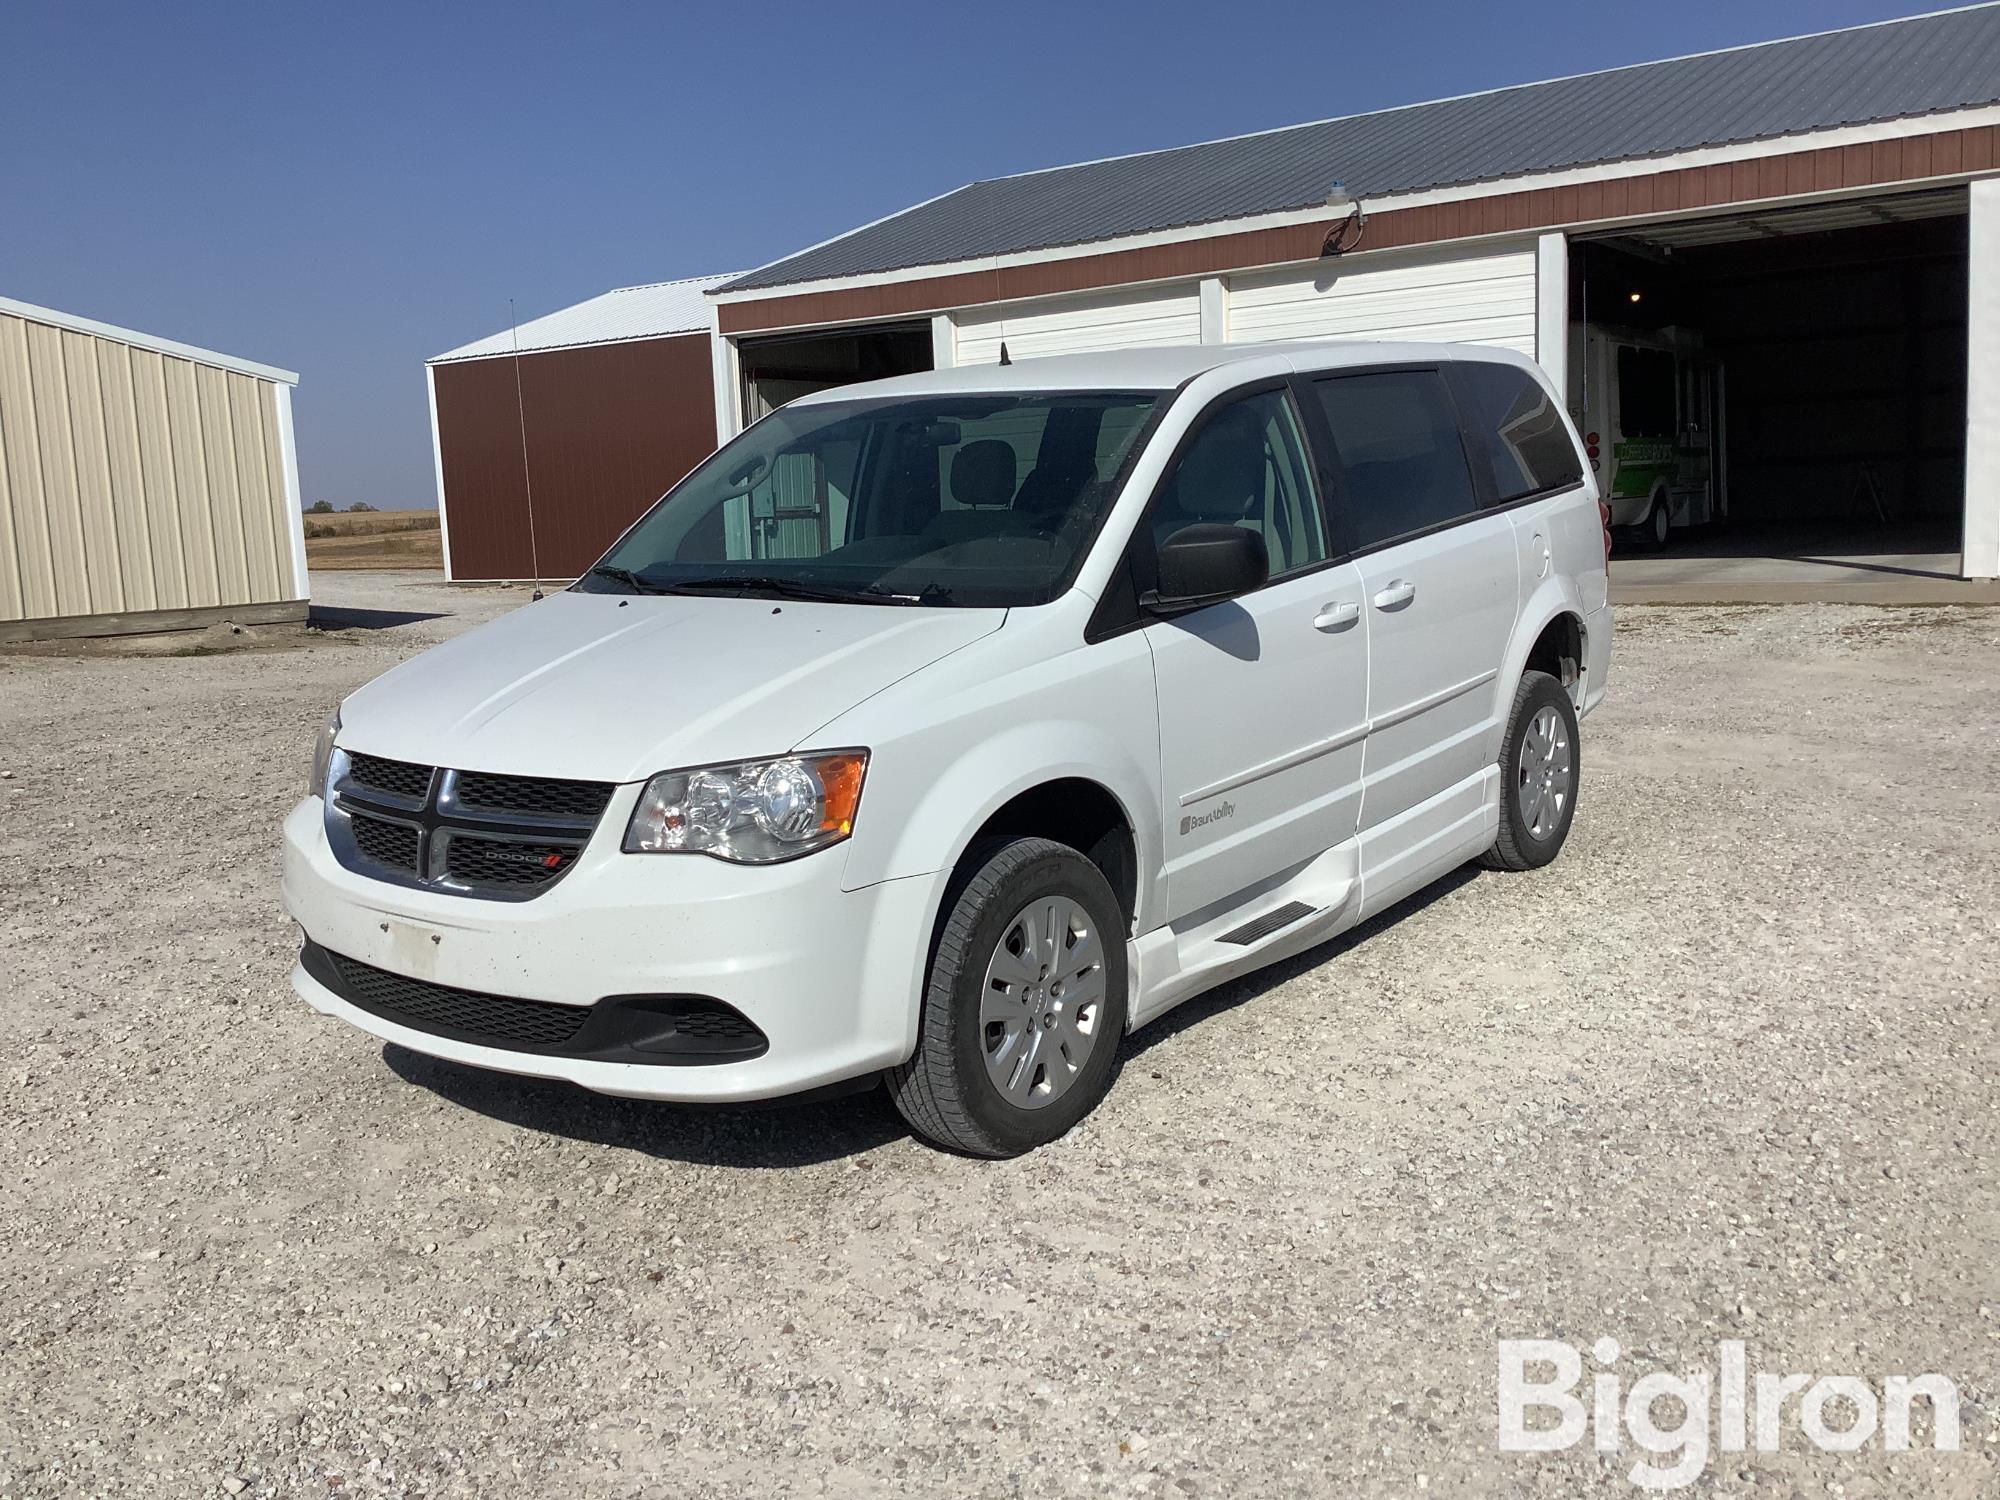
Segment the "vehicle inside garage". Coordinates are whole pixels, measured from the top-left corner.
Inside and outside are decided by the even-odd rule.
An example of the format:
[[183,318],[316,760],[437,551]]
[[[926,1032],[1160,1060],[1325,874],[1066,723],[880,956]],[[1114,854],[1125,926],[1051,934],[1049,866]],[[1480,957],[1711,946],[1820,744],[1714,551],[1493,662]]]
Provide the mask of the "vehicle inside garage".
[[1953,189],[1645,226],[1573,243],[1570,259],[1570,394],[1626,545],[1694,556],[1843,557],[1851,564],[1957,574],[1964,503],[1968,246],[1966,193]]

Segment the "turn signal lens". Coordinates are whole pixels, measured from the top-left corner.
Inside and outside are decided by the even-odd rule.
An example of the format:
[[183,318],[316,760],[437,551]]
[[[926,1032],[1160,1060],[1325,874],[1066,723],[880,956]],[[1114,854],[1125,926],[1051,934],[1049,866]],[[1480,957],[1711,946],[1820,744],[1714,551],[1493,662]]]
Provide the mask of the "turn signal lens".
[[338,706],[329,715],[318,736],[313,754],[308,795],[325,797],[331,755],[338,734],[342,726]]
[[646,784],[630,819],[622,847],[628,853],[697,853],[737,863],[772,863],[809,853],[846,839],[852,831],[867,767],[867,751],[841,750],[660,773]]

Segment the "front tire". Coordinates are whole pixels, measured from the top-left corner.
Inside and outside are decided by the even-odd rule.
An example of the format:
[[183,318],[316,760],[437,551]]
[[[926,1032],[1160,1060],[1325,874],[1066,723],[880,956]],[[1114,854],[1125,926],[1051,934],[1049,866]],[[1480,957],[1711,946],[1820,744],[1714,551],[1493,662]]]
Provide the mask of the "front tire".
[[1578,724],[1571,697],[1556,678],[1542,671],[1524,672],[1516,692],[1500,754],[1501,790],[1500,823],[1496,844],[1480,860],[1487,868],[1520,871],[1545,866],[1558,856],[1572,824],[1580,780]]
[[1667,547],[1671,531],[1671,517],[1665,498],[1656,499],[1645,522],[1645,531],[1648,543],[1654,551],[1663,550]]
[[1061,1137],[1096,1106],[1110,1086],[1128,1013],[1125,927],[1118,900],[1099,868],[1071,847],[1041,838],[985,841],[967,853],[938,934],[913,1057],[891,1073],[888,1085],[899,1111],[918,1134],[945,1148],[983,1157],[1014,1157]]

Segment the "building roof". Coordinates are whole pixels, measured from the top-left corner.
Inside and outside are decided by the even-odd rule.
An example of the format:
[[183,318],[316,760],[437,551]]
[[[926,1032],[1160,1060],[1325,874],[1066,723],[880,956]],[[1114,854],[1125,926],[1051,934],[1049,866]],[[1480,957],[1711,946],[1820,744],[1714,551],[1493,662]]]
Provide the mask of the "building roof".
[[440,363],[599,344],[630,341],[709,330],[711,313],[704,291],[733,279],[734,272],[616,289],[440,354],[426,363]]
[[1989,4],[1378,111],[1227,139],[976,182],[741,276],[727,285],[733,291],[876,273],[1068,245],[1323,205],[1335,180],[1361,200],[2000,103],[2000,6]]
[[299,385],[300,377],[297,373],[86,318],[0,296],[0,313],[149,350],[201,364],[291,386]]

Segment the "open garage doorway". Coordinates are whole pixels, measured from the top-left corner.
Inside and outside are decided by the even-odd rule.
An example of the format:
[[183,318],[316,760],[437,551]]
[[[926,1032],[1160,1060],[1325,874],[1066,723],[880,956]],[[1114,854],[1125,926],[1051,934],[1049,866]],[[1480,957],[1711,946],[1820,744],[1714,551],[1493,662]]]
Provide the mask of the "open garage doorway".
[[845,384],[931,370],[934,366],[932,334],[929,322],[915,324],[862,327],[743,341],[739,347],[745,425],[804,395]]
[[1576,241],[1571,252],[1569,397],[1613,509],[1618,553],[1655,557],[1662,582],[1722,575],[1747,579],[1759,565],[1777,582],[1899,573],[1957,578],[1965,499],[1967,204],[1963,189],[1686,220]]

